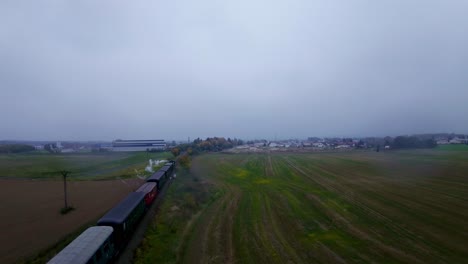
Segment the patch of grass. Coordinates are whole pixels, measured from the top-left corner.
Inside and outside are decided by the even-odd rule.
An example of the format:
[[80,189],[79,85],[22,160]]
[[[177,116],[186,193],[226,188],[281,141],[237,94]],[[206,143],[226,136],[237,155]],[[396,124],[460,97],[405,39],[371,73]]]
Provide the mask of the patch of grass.
[[179,257],[179,251],[184,245],[184,237],[190,230],[190,226],[196,221],[200,211],[219,197],[220,192],[213,189],[209,184],[199,181],[197,177],[192,177],[187,170],[181,170],[177,172],[177,177],[171,185],[167,192],[158,214],[152,224],[148,229],[141,245],[137,250],[135,256],[135,263],[175,263]]
[[436,150],[449,151],[468,151],[468,145],[466,144],[449,144],[445,145],[441,145],[437,146]]
[[[148,234],[149,240],[142,248],[142,253],[137,258],[137,263],[152,263],[150,261],[191,263],[228,262],[253,263],[335,263],[343,261],[353,263],[460,263],[468,258],[468,251],[464,246],[468,238],[464,230],[468,216],[468,176],[468,151],[442,151],[431,149],[427,150],[406,150],[381,153],[365,152],[294,154],[238,154],[234,155],[216,154],[204,155],[194,158],[190,175],[179,181],[177,186],[169,196],[156,220],[153,232]],[[197,196],[211,194],[209,199],[197,204]],[[170,211],[173,205],[185,209],[186,215],[181,211]],[[202,185],[213,184],[209,191]]]
[[70,153],[60,154],[38,153],[6,154],[0,154],[0,177],[25,178],[60,178],[59,170],[65,169],[71,171],[69,180],[109,179],[116,178],[127,178],[134,177],[137,170],[141,175],[145,175],[144,167],[148,164],[148,159],[167,159],[171,157],[170,152],[160,152],[156,153],[142,152],[130,152],[126,153],[120,152],[107,152],[103,153]]

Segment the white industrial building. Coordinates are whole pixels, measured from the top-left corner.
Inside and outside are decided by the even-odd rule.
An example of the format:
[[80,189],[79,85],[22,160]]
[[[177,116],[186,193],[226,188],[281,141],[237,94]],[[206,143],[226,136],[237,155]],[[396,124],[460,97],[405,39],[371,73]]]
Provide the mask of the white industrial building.
[[112,142],[112,150],[115,151],[159,151],[164,150],[168,147],[164,140],[116,140]]

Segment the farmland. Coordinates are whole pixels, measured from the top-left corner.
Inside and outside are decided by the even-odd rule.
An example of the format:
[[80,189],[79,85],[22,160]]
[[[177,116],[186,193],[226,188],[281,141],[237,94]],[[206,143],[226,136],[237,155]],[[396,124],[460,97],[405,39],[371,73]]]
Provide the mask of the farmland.
[[58,248],[62,247],[73,239],[83,227],[95,224],[97,219],[129,193],[139,187],[143,181],[138,179],[91,181],[72,181],[68,184],[69,204],[77,209],[65,215],[61,215],[59,210],[63,207],[63,185],[62,181],[0,179],[0,193],[2,217],[0,221],[0,229],[2,233],[0,237],[0,263],[12,263],[36,257],[32,263],[42,263],[46,261],[56,253],[54,245],[58,244]]
[[136,263],[172,262],[187,263],[366,263],[462,263],[468,259],[466,244],[468,240],[468,151],[459,147],[431,150],[410,150],[385,152],[289,153],[237,154],[206,154],[194,158],[190,172],[179,173],[177,180],[171,187],[159,214],[137,253]]
[[[148,163],[148,159],[164,159],[170,157],[170,153],[118,153],[108,152],[106,153],[76,153],[58,154],[40,153],[0,154],[0,209],[3,216],[0,220],[0,229],[2,233],[0,240],[0,263],[11,263],[18,261],[30,260],[34,263],[42,263],[52,256],[56,251],[77,236],[84,227],[95,224],[97,219],[129,193],[138,188],[145,181],[135,176],[145,174],[144,169]],[[63,206],[63,183],[57,170],[71,170],[68,179],[68,203],[76,209],[67,215],[61,215],[60,210]]]
[[129,178],[135,176],[137,172],[143,174],[149,159],[164,159],[172,156],[167,152],[152,153],[142,152],[114,152],[92,153],[74,153],[60,154],[38,153],[34,153],[11,154],[0,154],[0,178],[28,178],[39,179],[61,177],[57,170],[69,170],[73,179],[79,179],[83,180],[96,179]]

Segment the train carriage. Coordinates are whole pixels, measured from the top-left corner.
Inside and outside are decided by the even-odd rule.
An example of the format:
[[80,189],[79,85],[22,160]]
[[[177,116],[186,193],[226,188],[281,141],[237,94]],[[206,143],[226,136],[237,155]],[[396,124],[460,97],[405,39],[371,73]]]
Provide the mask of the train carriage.
[[144,198],[146,206],[149,207],[152,203],[156,197],[157,193],[157,183],[155,182],[148,182],[139,187],[135,192],[140,192],[145,193],[145,198]]
[[102,264],[110,262],[115,254],[115,250],[113,240],[113,228],[109,226],[95,226],[87,229],[60,252],[47,263],[50,264]]
[[165,171],[161,170],[159,170],[151,176],[145,181],[148,182],[155,182],[157,185],[158,190],[161,190],[165,183],[167,179],[167,175]]
[[47,263],[54,264],[103,264],[112,262],[114,257],[116,257],[130,239],[134,231],[137,227],[139,221],[144,214],[146,210],[155,199],[158,192],[161,189],[172,174],[175,167],[175,161],[168,162],[159,170],[147,179],[146,183],[134,192],[130,194],[123,200],[110,210],[97,222],[97,226],[89,228],[73,241],[53,258]]
[[172,163],[167,163],[159,170],[162,170],[166,172],[170,172],[172,171],[172,167],[173,167]]
[[165,172],[167,177],[169,178],[172,174],[173,170],[174,167],[172,163],[168,163],[166,164],[159,170]]
[[146,194],[142,192],[132,192],[123,200],[102,217],[97,223],[98,226],[110,226],[114,228],[114,239],[117,250],[123,248],[130,238],[136,228],[139,221],[145,212],[146,207],[144,198]]

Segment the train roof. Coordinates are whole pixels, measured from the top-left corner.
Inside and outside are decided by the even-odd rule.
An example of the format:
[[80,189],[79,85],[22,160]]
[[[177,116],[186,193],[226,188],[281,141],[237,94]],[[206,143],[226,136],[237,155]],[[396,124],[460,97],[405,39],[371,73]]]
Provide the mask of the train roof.
[[148,193],[152,191],[156,186],[157,184],[154,182],[148,182],[144,184],[134,192],[139,192]]
[[109,238],[113,232],[113,228],[109,226],[95,226],[87,229],[54,257],[47,264],[86,264],[89,260],[101,246],[105,240]]
[[147,182],[158,181],[163,177],[164,177],[165,173],[165,171],[159,170],[151,176],[146,180]]
[[167,172],[172,166],[172,164],[167,164],[169,165],[165,165],[159,170],[162,171]]
[[125,220],[139,203],[144,199],[145,193],[139,192],[131,192],[128,196],[109,211],[100,219],[99,219],[97,223],[98,225],[115,224],[120,224],[125,221]]

